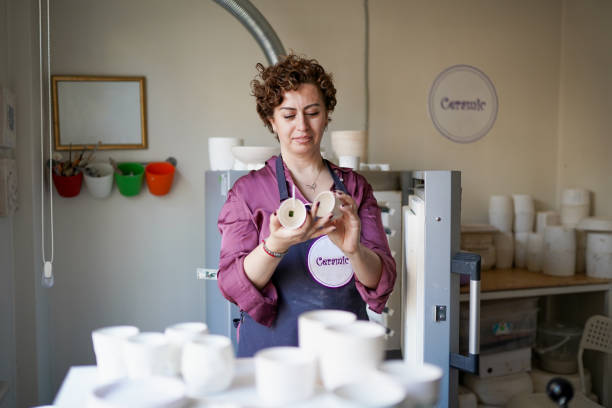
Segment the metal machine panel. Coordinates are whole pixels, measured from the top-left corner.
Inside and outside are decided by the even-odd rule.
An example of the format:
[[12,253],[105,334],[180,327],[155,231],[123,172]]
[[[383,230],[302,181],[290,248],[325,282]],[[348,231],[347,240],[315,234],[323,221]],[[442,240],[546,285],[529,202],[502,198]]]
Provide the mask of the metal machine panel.
[[[217,227],[217,220],[222,207],[227,198],[227,192],[236,180],[247,173],[247,171],[232,171],[207,171],[205,177],[205,268],[212,270],[217,270],[219,265],[219,258],[221,243],[221,237]],[[207,279],[205,284],[206,322],[211,333],[224,335],[231,338],[235,349],[237,349],[236,331],[232,324],[232,320],[240,317],[239,308],[225,299],[218,288],[217,281],[213,279]]]

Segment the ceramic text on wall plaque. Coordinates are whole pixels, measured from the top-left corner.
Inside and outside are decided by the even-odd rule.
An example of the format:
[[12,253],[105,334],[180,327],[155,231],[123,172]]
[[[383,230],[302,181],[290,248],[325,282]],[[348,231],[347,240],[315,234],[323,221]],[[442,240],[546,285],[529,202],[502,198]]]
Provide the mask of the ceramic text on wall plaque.
[[437,76],[431,88],[429,96],[429,113],[434,124],[440,133],[453,141],[461,143],[470,143],[478,140],[487,134],[492,127],[497,117],[498,105],[497,93],[493,84],[486,74],[474,67],[467,65],[455,65],[444,70]]

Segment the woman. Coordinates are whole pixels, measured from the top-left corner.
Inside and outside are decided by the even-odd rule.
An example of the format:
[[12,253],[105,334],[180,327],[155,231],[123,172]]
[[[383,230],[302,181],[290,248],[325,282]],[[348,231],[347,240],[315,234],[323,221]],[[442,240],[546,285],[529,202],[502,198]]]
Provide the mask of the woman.
[[[390,253],[379,210],[371,188],[364,178],[351,170],[338,167],[321,158],[320,143],[336,103],[335,90],[331,77],[316,61],[290,55],[275,65],[267,68],[257,64],[260,80],[254,80],[251,85],[257,104],[257,110],[263,122],[277,136],[282,155],[268,159],[264,168],[252,172],[236,181],[220,214],[218,224],[222,237],[218,282],[222,294],[241,308],[241,319],[238,329],[238,357],[249,357],[262,348],[283,345],[297,345],[297,317],[303,312],[316,309],[341,309],[354,312],[360,319],[367,320],[366,305],[380,314],[395,283],[395,263]],[[341,202],[342,216],[335,220],[330,219],[331,215],[320,218],[315,217],[318,204],[314,202],[302,227],[291,230],[282,227],[275,211],[295,187],[295,197],[310,204],[321,191],[332,190]]]

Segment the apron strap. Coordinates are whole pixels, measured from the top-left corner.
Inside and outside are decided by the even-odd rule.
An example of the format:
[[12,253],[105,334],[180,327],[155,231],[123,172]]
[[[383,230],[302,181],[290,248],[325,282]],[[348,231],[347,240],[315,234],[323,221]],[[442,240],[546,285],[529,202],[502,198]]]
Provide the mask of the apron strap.
[[[284,168],[282,160],[282,156],[280,154],[276,159],[276,176],[279,193],[280,202],[282,202],[288,198],[289,198],[288,192],[287,183],[284,172]],[[323,159],[333,179],[335,188],[337,190],[343,191],[344,193],[349,194],[345,186],[342,181],[332,169],[329,160]]]

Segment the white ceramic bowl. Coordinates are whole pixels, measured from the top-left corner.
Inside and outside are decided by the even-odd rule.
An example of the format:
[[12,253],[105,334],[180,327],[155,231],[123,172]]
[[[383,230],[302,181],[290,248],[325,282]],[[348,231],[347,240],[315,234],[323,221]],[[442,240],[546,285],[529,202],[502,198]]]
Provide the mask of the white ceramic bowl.
[[272,347],[260,351],[255,354],[255,376],[257,393],[265,403],[271,406],[283,406],[306,399],[313,395],[316,375],[315,354],[297,347]]
[[280,154],[280,147],[260,146],[234,146],[231,150],[235,159],[247,165],[259,165],[264,163],[271,157]]
[[99,386],[93,389],[88,398],[86,408],[177,408],[184,407],[187,402],[185,394],[185,386],[179,379],[167,377],[151,377],[140,379],[125,379]]
[[401,360],[392,360],[382,363],[380,370],[390,375],[400,382],[405,390],[407,399],[418,404],[423,404],[433,406],[437,403],[439,397],[440,385],[443,374],[443,370],[434,365],[425,363],[421,364],[412,363]]
[[121,378],[127,376],[127,369],[123,355],[123,344],[127,338],[131,337],[139,333],[139,329],[134,326],[111,326],[94,330],[92,333],[93,346],[96,358],[98,377],[102,382],[113,381]]
[[406,394],[402,385],[390,375],[377,372],[373,372],[366,375],[362,378],[340,386],[333,390],[333,394],[340,399],[351,404],[353,406],[368,408],[377,408],[400,407],[405,398]]
[[181,364],[182,374],[184,380],[187,385],[189,394],[197,397],[224,390],[230,386],[234,377],[235,369],[235,358],[231,340],[227,337],[219,335],[201,335],[186,343],[183,349]]

